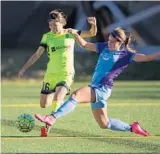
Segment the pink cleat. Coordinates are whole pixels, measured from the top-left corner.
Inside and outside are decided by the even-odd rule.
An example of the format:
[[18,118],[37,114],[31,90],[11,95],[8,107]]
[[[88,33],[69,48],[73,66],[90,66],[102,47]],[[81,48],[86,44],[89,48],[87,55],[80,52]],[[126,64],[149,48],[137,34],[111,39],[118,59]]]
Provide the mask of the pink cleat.
[[131,124],[131,132],[135,132],[133,133],[138,134],[144,136],[150,136],[150,135],[147,131],[142,128],[141,127],[138,122],[133,122],[133,124]]
[[44,123],[48,126],[52,126],[56,120],[56,118],[55,118],[51,115],[45,115],[35,114],[35,116],[34,114],[35,118]]

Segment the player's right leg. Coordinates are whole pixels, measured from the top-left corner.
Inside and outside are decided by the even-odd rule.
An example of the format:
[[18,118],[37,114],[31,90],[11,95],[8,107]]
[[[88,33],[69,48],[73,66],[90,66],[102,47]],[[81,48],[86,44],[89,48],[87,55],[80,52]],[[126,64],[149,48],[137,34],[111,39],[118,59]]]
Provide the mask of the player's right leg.
[[[46,82],[43,82],[43,85],[40,96],[40,107],[45,108],[52,105],[53,100],[54,96],[54,91],[53,90],[49,88],[50,87],[50,83]],[[48,87],[48,88],[46,88],[46,84]]]
[[74,110],[78,103],[83,102],[88,102],[86,103],[93,101],[95,101],[95,94],[91,87],[87,86],[83,87],[79,89],[74,92],[73,93],[67,101],[62,105],[61,106],[57,111],[58,112],[53,113],[50,115],[45,115],[35,114],[35,118],[36,118],[41,121],[45,123],[50,126],[54,125],[53,124],[56,120],[57,119],[69,113]]
[[45,74],[42,87],[41,91],[40,100],[40,106],[43,108],[53,105],[52,104],[55,92],[56,80],[57,82],[56,77],[56,76],[52,74]]
[[48,94],[42,94],[41,92],[40,99],[40,106],[41,108],[45,108],[52,105],[52,102],[54,97],[54,93]]

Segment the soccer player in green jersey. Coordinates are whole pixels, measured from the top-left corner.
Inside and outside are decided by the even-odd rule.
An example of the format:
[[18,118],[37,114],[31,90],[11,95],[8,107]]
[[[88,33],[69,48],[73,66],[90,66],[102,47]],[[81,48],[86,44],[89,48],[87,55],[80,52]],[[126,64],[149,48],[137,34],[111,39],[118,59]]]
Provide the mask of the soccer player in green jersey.
[[[27,62],[21,69],[18,74],[19,77],[22,77],[27,68],[28,68],[37,61],[44,52],[46,50],[49,58],[49,62],[48,63],[46,72],[44,76],[43,84],[40,97],[40,105],[43,109],[44,108],[53,104],[53,111],[54,113],[63,102],[64,98],[69,91],[71,85],[74,77],[74,48],[75,40],[73,35],[68,32],[68,29],[63,28],[66,24],[66,17],[63,12],[61,12],[58,10],[54,10],[49,13],[48,23],[49,23],[50,32],[43,34],[43,36],[40,45],[38,49],[30,58]],[[91,23],[91,29],[88,31],[83,31],[73,30],[80,34],[80,36],[84,38],[91,37],[95,36],[97,32],[96,21],[95,17],[88,17],[87,19],[89,23],[90,25]]]

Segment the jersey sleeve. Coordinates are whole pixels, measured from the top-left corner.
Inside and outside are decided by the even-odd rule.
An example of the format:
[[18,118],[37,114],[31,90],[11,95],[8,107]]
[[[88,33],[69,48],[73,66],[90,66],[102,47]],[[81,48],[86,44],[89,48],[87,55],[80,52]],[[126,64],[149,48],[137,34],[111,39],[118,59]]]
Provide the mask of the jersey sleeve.
[[127,56],[126,54],[128,62],[129,63],[134,63],[134,59],[133,61],[135,55],[137,54],[132,52],[127,51]]
[[96,45],[96,52],[100,54],[105,48],[108,48],[107,43],[103,42],[97,42]]
[[47,35],[45,34],[43,34],[40,44],[40,46],[44,47],[46,50],[47,46]]

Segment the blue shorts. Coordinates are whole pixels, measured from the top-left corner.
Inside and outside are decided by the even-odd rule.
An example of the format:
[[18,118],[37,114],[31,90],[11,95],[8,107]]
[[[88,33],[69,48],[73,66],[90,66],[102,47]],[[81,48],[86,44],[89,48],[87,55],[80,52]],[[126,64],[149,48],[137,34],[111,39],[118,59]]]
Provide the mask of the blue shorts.
[[104,108],[106,105],[107,101],[111,94],[112,89],[105,86],[99,87],[101,88],[94,87],[93,88],[91,84],[90,87],[94,90],[96,97],[96,101],[95,102],[91,102],[91,106],[92,110],[99,109],[100,108]]

